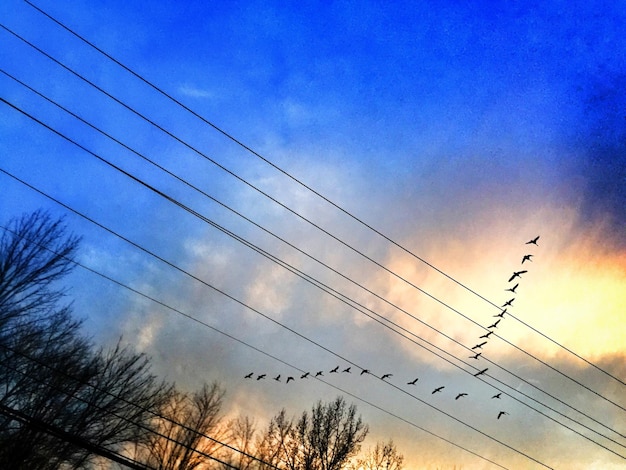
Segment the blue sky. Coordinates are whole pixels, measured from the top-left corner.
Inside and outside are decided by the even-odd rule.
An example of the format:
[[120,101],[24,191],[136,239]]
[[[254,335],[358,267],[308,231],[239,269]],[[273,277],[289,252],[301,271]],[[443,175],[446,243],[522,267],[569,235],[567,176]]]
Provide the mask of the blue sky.
[[[249,147],[379,231],[496,303],[505,302],[508,277],[526,251],[525,241],[541,233],[541,242],[516,304],[521,319],[618,376],[624,378],[626,247],[626,51],[624,2],[509,2],[505,4],[448,2],[325,2],[285,5],[281,2],[187,2],[182,6],[167,2],[56,2],[40,0],[39,7]],[[220,224],[458,356],[466,355],[454,344],[193,190],[170,177],[18,84],[10,74],[290,243],[465,344],[473,343],[480,329],[338,242],[211,163],[209,158],[385,267],[480,323],[491,321],[494,309],[370,231],[145,85],[22,1],[11,0],[0,5],[2,24],[176,136],[181,144],[31,48],[4,29],[0,29],[1,97],[89,149]],[[0,167],[224,291],[349,359],[381,372],[392,370],[399,386],[418,375],[425,388],[415,390],[420,398],[557,468],[618,468],[624,460],[512,402],[507,425],[482,418],[495,405],[475,397],[491,393],[491,389],[408,343],[149,191],[3,103],[0,107]],[[196,387],[204,380],[220,380],[228,389],[229,412],[256,415],[260,425],[283,406],[293,415],[339,393],[322,384],[308,383],[296,391],[253,386],[241,378],[251,370],[275,374],[285,366],[77,269],[68,281],[75,310],[96,343],[109,345],[120,336],[154,357],[156,371],[186,387]],[[80,261],[306,370],[334,368],[338,359],[105,232],[5,175],[0,174],[2,220],[39,208],[65,216],[70,229],[84,237]],[[343,376],[335,384],[512,469],[540,466],[429,408],[381,387]],[[373,431],[369,442],[392,437],[407,457],[407,468],[462,465],[473,469],[496,467],[365,404],[357,403]],[[623,411],[595,398],[502,342],[489,351],[493,360],[623,431]],[[511,320],[501,335],[623,404],[623,387]],[[466,407],[429,395],[434,383],[471,391]],[[495,370],[494,376],[523,391],[530,386]],[[557,435],[560,442],[547,449],[545,438]],[[624,448],[609,440],[607,446],[625,456]]]

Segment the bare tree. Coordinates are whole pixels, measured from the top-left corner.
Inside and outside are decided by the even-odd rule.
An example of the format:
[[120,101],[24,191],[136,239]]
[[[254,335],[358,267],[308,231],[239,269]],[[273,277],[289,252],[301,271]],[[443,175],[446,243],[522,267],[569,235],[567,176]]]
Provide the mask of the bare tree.
[[254,440],[256,433],[256,426],[253,419],[246,416],[240,416],[231,420],[226,424],[227,434],[227,441],[235,450],[231,449],[224,458],[225,464],[224,468],[236,468],[240,470],[247,470],[258,467],[258,462],[255,458]]
[[369,450],[363,458],[358,459],[356,463],[353,467],[354,470],[402,470],[404,460],[404,456],[398,452],[393,440],[390,440],[385,443],[377,442],[375,448]]
[[325,405],[320,401],[312,409],[310,415],[305,411],[297,421],[287,419],[283,410],[272,420],[265,434],[258,444],[259,458],[272,465],[291,470],[339,470],[360,450],[360,446],[368,432],[368,428],[356,414],[356,405],[348,406],[342,396]]

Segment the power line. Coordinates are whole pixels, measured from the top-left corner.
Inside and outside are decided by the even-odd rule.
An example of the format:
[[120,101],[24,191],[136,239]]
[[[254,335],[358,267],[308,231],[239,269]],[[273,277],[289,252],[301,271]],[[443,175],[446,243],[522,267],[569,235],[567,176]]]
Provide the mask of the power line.
[[[299,218],[305,221],[325,234],[366,259],[398,279],[409,285],[438,303],[476,325],[484,329],[484,327],[461,312],[402,277],[332,234],[258,188],[181,139],[157,124],[128,105],[124,103],[95,84],[22,37],[0,23],[1,27],[55,63],[108,97],[175,140],[212,163],[221,169]],[[562,372],[558,369],[495,333],[498,338],[566,378],[625,411],[626,408],[603,396],[588,386]],[[414,319],[420,320],[409,314]]]
[[[465,372],[471,373],[435,352],[409,338],[404,334],[366,313],[363,309],[416,338],[444,353],[477,370],[473,365],[462,360],[416,334],[358,302],[353,300],[329,286],[319,281],[273,255],[237,235],[198,213],[194,213],[195,216],[262,255],[344,303],[415,344]],[[2,73],[85,124],[166,173],[191,188],[214,201],[230,211],[301,253],[393,307],[415,319],[448,339],[470,351],[468,347],[455,339],[415,317],[410,313],[348,277],[263,227],[208,194],[150,159],[82,118],[5,71],[0,69]],[[571,409],[613,432],[623,437],[623,435],[601,422],[574,407],[507,369],[484,357],[486,361],[492,364]],[[522,392],[517,392],[567,419],[574,422],[623,447],[623,445],[603,434],[581,423],[553,408]],[[554,421],[562,425],[560,422],[504,391],[495,387],[498,390]],[[509,388],[513,387],[488,374],[491,378]],[[110,162],[98,157],[103,161],[111,166]],[[183,209],[189,211],[188,207],[181,205]],[[114,165],[113,169],[120,170]]]
[[[42,195],[59,204],[67,209],[135,247],[182,273],[186,275],[235,302],[241,306],[265,318],[287,330],[302,339],[346,362],[358,368],[365,370],[364,368],[326,347],[291,328],[266,315],[260,311],[231,295],[170,262],[165,259],[101,224],[85,215],[50,196],[9,173],[0,167],[0,172],[4,173],[29,187]],[[429,407],[447,416],[451,419],[469,428],[495,442],[549,469],[550,467],[525,453],[470,425],[414,395],[409,395]]]
[[[350,218],[373,232],[391,244],[445,277],[482,300],[499,309],[500,307],[474,290],[416,254],[344,208],[277,165],[204,117],[165,91],[106,52],[30,1],[24,0],[28,5],[80,40],[101,54],[157,92],[188,112],[245,150],[315,195]],[[617,377],[543,333],[510,313],[512,318],[524,325],[559,347],[565,350],[579,359],[625,386],[626,383]]]

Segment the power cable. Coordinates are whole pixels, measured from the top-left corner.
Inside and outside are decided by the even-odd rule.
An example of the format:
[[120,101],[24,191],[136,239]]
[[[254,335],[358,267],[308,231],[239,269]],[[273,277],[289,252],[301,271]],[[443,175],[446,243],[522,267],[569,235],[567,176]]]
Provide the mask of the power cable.
[[[187,106],[183,103],[106,52],[28,0],[24,0],[24,2],[74,36],[101,54],[157,92],[188,112],[245,150],[315,195],[350,218],[373,232],[391,244],[445,277],[482,300],[499,309],[499,306],[458,280],[443,271],[402,245],[342,207],[271,161]],[[512,314],[508,314],[514,319],[551,342],[608,376],[622,384],[626,385],[622,380],[535,328]]]

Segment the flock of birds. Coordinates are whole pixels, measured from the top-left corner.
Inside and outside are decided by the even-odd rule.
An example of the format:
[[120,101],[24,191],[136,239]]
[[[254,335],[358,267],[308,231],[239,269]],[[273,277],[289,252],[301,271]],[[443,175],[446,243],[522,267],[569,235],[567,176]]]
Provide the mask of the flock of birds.
[[[473,350],[480,350],[487,344],[490,337],[494,332],[498,325],[505,317],[508,308],[511,307],[516,297],[512,297],[501,306],[501,310],[499,314],[493,316],[497,318],[494,323],[486,327],[489,331],[478,338],[486,340],[481,342],[470,348]],[[301,375],[300,379],[324,377],[324,371],[320,370],[314,373],[306,372]],[[339,372],[340,366],[336,366],[327,373],[330,374],[352,374],[352,366],[346,368]],[[244,376],[245,379],[255,379],[258,381],[268,378],[266,373],[257,374],[251,372]],[[526,270],[514,271],[508,281],[510,283],[519,278],[528,271]],[[521,261],[522,266],[526,262],[531,262],[534,255],[530,254],[525,254]],[[515,294],[519,286],[519,282],[504,290]],[[541,236],[536,236],[525,244],[538,246],[538,241]],[[442,385],[434,389],[431,393],[433,395],[442,392],[446,387]],[[384,381],[392,377],[392,373],[387,373],[377,378]],[[485,368],[472,375],[479,377],[487,372],[489,368]],[[297,379],[293,376],[286,376],[284,383],[288,384]],[[369,369],[361,369],[359,375],[373,375]],[[460,392],[455,397],[455,401],[469,395],[465,392]],[[279,374],[271,379],[277,382],[282,382],[283,378],[281,374]],[[469,358],[478,360],[482,354],[481,350]],[[406,385],[417,385],[419,378],[416,378],[411,381],[407,382]],[[497,415],[498,420],[509,413],[505,411],[500,411]],[[491,399],[501,399],[502,392],[492,395]]]

